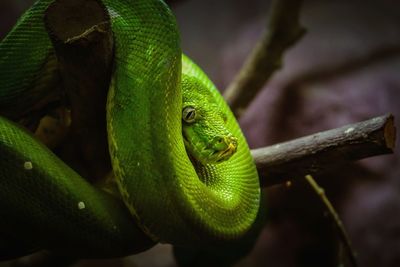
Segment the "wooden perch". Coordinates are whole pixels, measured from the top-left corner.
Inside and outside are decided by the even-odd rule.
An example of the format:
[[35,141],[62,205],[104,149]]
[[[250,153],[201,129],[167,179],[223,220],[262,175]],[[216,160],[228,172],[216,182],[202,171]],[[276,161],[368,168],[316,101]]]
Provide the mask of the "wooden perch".
[[383,116],[323,132],[267,147],[252,150],[252,154],[256,163],[260,176],[260,184],[265,187],[280,183],[296,178],[302,178],[308,174],[317,176],[326,170],[331,169],[345,163],[373,156],[393,153],[395,145],[396,131],[394,124],[394,119],[391,113]]
[[260,40],[253,50],[239,73],[226,90],[224,96],[236,117],[239,117],[275,71],[281,67],[283,54],[286,50],[302,37],[306,30],[299,24],[299,17],[302,0],[274,0],[272,4],[265,31]]
[[[106,128],[106,112],[105,108],[108,89],[110,81],[113,55],[113,39],[108,12],[106,8],[100,1],[92,0],[57,0],[48,7],[45,14],[45,21],[46,27],[55,49],[64,88],[71,110],[71,133],[67,147],[73,151],[72,155],[64,159],[80,173],[91,180],[103,177],[109,172],[111,168],[108,150]],[[81,158],[77,159],[78,154]]]

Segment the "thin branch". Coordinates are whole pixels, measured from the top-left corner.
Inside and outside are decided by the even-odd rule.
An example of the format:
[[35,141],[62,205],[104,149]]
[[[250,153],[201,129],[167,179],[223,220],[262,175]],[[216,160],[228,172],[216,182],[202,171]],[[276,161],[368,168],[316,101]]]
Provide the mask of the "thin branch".
[[346,58],[341,61],[327,66],[323,66],[315,68],[311,70],[301,74],[297,77],[293,78],[283,89],[284,91],[299,87],[299,86],[310,83],[313,83],[330,80],[343,75],[347,75],[352,72],[389,60],[397,59],[400,55],[400,44],[389,44],[387,45],[383,45],[379,47],[367,52],[360,55],[355,55],[350,58]]
[[264,34],[251,53],[241,70],[232,83],[226,90],[224,96],[236,116],[239,117],[275,71],[281,67],[283,54],[286,50],[301,38],[305,34],[305,29],[299,24],[299,17],[302,0],[274,0],[272,4],[271,9]]
[[308,174],[316,175],[345,163],[373,156],[392,153],[395,146],[396,130],[394,124],[394,119],[391,113],[383,116],[323,132],[267,147],[252,150],[252,154],[256,163],[260,176],[260,182],[262,186],[270,186],[275,184],[282,183],[290,179],[303,177]]
[[320,198],[323,204],[327,210],[330,217],[334,223],[336,229],[341,240],[345,247],[348,254],[349,259],[353,267],[357,267],[358,266],[353,248],[352,248],[350,239],[339,216],[331,203],[327,197],[323,188],[318,185],[311,175],[306,175],[305,178],[306,180],[315,192]]

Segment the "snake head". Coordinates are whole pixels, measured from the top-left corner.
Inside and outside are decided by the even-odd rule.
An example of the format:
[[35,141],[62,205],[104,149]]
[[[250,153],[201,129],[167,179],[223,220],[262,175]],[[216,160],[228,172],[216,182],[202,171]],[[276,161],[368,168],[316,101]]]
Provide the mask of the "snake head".
[[213,98],[206,90],[202,90],[202,83],[191,78],[184,78],[182,82],[183,88],[183,110],[182,108],[183,138],[186,149],[192,158],[203,164],[213,164],[222,162],[228,160],[237,151],[238,143],[238,139],[231,134],[226,127],[227,115],[217,103],[214,103]]

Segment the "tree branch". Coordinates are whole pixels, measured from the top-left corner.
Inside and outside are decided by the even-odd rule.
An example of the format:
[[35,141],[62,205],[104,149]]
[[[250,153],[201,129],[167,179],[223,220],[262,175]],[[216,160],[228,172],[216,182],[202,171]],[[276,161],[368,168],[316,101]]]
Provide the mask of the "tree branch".
[[393,153],[395,145],[396,131],[394,123],[394,118],[390,113],[383,116],[323,132],[267,147],[252,150],[252,154],[256,163],[257,168],[260,175],[260,184],[265,187],[281,183],[296,178],[301,178],[308,174],[312,175],[316,175],[345,163],[373,156]]
[[[105,108],[108,89],[110,81],[113,55],[113,39],[108,12],[106,8],[100,1],[92,0],[57,0],[48,7],[45,14],[45,21],[46,27],[55,49],[63,84],[71,111],[71,131],[68,142],[67,148],[74,152],[63,158],[80,173],[91,180],[102,178],[111,170],[107,141],[106,126],[106,112]],[[81,157],[77,160],[77,154]]]
[[296,77],[292,78],[290,82],[282,90],[291,90],[297,88],[306,84],[320,82],[330,80],[359,70],[376,64],[380,64],[386,60],[390,60],[400,55],[400,44],[386,44],[367,52],[360,55],[354,55],[353,57],[344,59],[340,62],[334,63],[327,66],[316,67],[310,70],[300,74]]
[[247,59],[244,65],[232,83],[228,87],[225,92],[224,96],[236,117],[239,117],[275,71],[281,67],[283,54],[286,50],[302,37],[306,30],[299,24],[299,17],[302,0],[274,0],[272,4],[271,9],[267,23],[265,32]]

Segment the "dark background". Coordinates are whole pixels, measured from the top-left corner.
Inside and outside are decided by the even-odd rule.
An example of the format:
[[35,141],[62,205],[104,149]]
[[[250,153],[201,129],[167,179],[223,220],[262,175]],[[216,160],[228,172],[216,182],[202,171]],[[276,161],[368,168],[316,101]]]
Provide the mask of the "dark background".
[[[256,148],[381,115],[390,112],[396,116],[396,125],[400,124],[400,2],[395,0],[305,1],[300,20],[309,31],[301,41],[285,54],[283,70],[278,72],[258,96],[240,121],[251,147]],[[338,210],[351,238],[361,266],[370,267],[380,266],[389,267],[400,267],[400,179],[399,148],[394,155],[378,157],[361,161],[330,172],[323,177],[317,177]],[[270,1],[262,0],[241,1],[237,0],[187,0],[178,3],[173,7],[181,30],[183,50],[203,68],[222,91],[231,81],[263,30]],[[235,266],[333,266],[335,233],[331,231],[330,222],[323,215],[311,190],[301,184],[290,188],[276,187],[267,189],[269,213],[269,220],[251,253]],[[175,266],[169,245],[161,245],[147,252],[122,260],[81,262],[78,266]],[[0,37],[2,38],[14,23],[19,14],[34,2],[27,0],[0,0]]]

